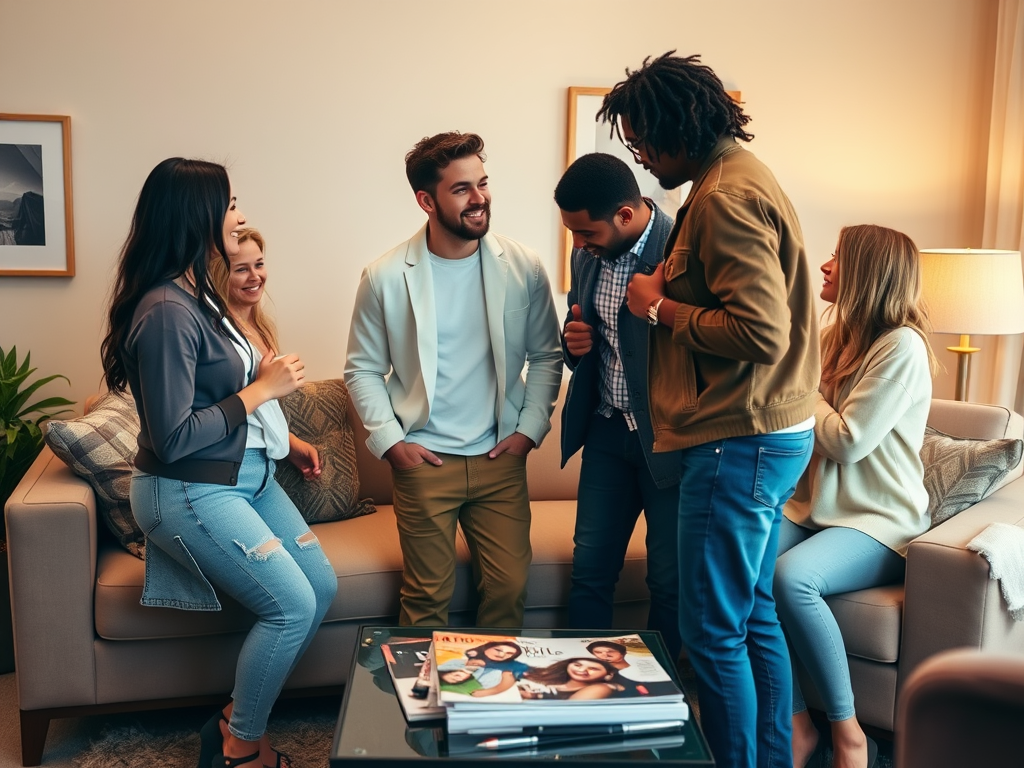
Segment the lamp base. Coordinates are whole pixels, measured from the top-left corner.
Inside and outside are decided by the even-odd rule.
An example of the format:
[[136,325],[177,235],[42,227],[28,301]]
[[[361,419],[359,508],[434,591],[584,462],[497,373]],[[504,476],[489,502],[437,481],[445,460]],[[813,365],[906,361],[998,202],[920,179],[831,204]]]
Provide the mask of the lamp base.
[[958,355],[956,380],[955,399],[959,401],[966,401],[969,388],[971,354],[978,352],[980,348],[970,346],[969,335],[960,335],[960,346],[951,346],[946,349]]

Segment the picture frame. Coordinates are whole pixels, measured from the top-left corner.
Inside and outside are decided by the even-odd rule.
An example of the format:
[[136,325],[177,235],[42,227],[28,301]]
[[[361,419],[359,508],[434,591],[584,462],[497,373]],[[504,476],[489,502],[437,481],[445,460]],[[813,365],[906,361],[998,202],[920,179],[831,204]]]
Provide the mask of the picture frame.
[[[594,152],[604,152],[622,159],[632,170],[637,180],[642,195],[650,198],[668,215],[673,218],[689,192],[690,183],[671,191],[661,188],[656,178],[637,164],[631,152],[612,134],[610,124],[595,121],[604,98],[612,89],[607,87],[569,86],[568,93],[566,160],[565,169],[582,155]],[[563,227],[563,271],[562,290],[567,293],[571,286],[571,272],[572,234]],[[738,91],[727,91],[730,97],[739,102],[742,94]]]
[[0,113],[0,276],[35,276],[70,277],[75,275],[72,195],[70,116]]

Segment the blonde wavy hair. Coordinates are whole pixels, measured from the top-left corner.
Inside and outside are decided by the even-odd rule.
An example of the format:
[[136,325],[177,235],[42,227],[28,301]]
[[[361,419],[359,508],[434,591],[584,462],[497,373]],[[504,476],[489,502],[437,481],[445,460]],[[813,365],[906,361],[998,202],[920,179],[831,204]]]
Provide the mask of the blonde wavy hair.
[[[228,257],[211,259],[208,268],[210,280],[233,325],[239,330],[237,318],[232,314],[228,291],[230,268]],[[263,301],[253,307],[249,323],[256,331],[264,344],[272,351],[276,353],[279,348],[276,325],[263,308]],[[238,245],[250,240],[256,244],[262,254],[266,253],[265,240],[256,228],[243,228],[238,231]]]
[[919,251],[912,239],[903,233],[876,225],[845,226],[840,232],[835,257],[839,270],[837,301],[825,311],[825,322],[831,322],[822,333],[822,383],[832,385],[838,392],[857,371],[871,346],[882,333],[908,326],[920,335],[928,352],[930,370],[934,376],[938,363],[927,338],[932,328],[921,300],[921,271]]

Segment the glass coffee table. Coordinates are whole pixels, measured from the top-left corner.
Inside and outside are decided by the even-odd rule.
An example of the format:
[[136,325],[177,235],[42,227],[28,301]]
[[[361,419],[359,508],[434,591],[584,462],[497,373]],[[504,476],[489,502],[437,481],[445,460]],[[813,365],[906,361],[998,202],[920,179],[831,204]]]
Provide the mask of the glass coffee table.
[[[407,768],[412,761],[467,765],[472,762],[494,761],[506,768],[531,766],[555,761],[598,762],[605,768],[651,763],[673,766],[715,766],[709,748],[692,714],[681,731],[671,737],[615,739],[602,737],[590,742],[559,747],[551,746],[536,750],[486,751],[450,755],[444,719],[408,723],[399,704],[380,647],[394,637],[432,637],[430,628],[362,626],[334,735],[330,759],[331,768],[353,765]],[[526,629],[522,630],[472,628],[474,634],[527,634],[537,637],[591,637],[596,631]],[[659,633],[646,631],[634,632],[651,648],[658,660],[678,684],[676,669],[670,661]]]

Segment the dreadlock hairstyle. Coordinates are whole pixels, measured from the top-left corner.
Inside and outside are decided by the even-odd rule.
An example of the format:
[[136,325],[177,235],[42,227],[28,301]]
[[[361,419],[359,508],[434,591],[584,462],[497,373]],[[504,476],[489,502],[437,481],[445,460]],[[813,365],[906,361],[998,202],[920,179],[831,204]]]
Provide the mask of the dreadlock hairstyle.
[[199,160],[170,158],[158,164],[149,174],[140,192],[127,239],[121,250],[108,317],[108,331],[101,345],[101,356],[105,381],[110,392],[123,392],[128,384],[123,357],[124,347],[136,306],[145,293],[159,283],[177,278],[191,270],[200,309],[212,318],[219,330],[222,308],[208,280],[208,264],[211,257],[221,257],[224,253],[223,232],[224,220],[230,204],[230,185],[226,169],[221,165]]
[[677,57],[674,50],[654,59],[647,57],[639,70],[632,72],[626,68],[627,79],[614,86],[604,99],[596,118],[612,124],[610,134],[622,139],[618,116],[627,117],[636,135],[645,142],[655,155],[677,156],[683,149],[690,160],[699,160],[708,154],[721,136],[728,135],[749,142],[754,136],[742,129],[751,119],[726,92],[721,81],[709,67],[700,63],[700,56]]
[[[229,258],[213,256],[209,263],[209,273],[211,282],[233,325],[238,329],[229,300],[228,282],[231,267]],[[265,346],[276,353],[279,348],[276,326],[271,317],[265,312],[262,301],[251,308],[249,324],[255,329]],[[239,246],[251,240],[262,254],[266,253],[265,239],[257,229],[248,227],[237,230],[237,239]]]
[[870,347],[884,332],[908,326],[920,335],[927,349],[932,373],[936,370],[937,362],[927,338],[931,328],[926,311],[921,304],[921,271],[919,250],[911,238],[901,232],[875,225],[845,226],[840,232],[834,257],[839,268],[836,302],[826,312],[826,318],[833,321],[822,333],[822,384],[832,384],[838,392],[860,367]]

